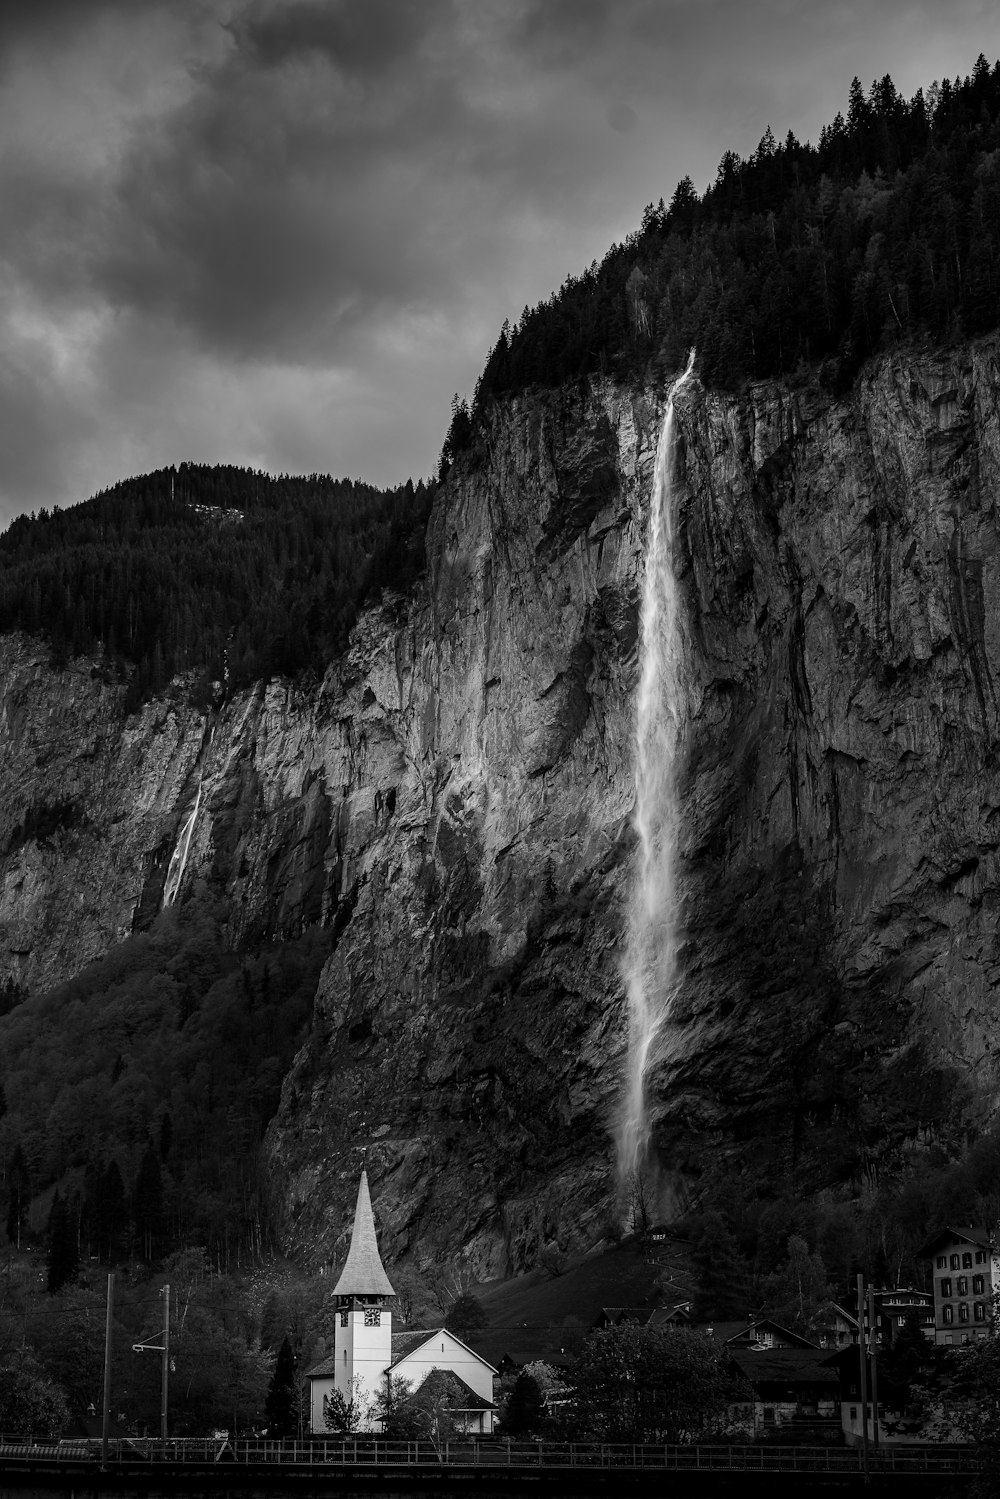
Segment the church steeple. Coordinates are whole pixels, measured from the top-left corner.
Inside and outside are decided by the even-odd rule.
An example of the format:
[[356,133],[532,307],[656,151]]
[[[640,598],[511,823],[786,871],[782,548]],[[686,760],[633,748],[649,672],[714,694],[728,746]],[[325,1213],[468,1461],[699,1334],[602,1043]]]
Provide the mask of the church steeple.
[[333,1293],[334,1297],[383,1297],[395,1294],[381,1261],[376,1237],[366,1170],[362,1169],[358,1192],[350,1247],[345,1265]]

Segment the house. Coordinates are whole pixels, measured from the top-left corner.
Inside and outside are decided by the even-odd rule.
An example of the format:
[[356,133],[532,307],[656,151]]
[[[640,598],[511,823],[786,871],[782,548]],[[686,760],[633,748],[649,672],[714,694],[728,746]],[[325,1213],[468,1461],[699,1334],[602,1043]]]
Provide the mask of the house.
[[949,1227],[943,1229],[918,1251],[918,1257],[931,1261],[933,1269],[934,1342],[949,1347],[987,1336],[992,1320],[992,1300],[994,1291],[1000,1288],[1000,1256],[994,1232],[984,1227]]
[[[934,1308],[931,1294],[908,1287],[885,1289],[873,1292],[875,1312],[875,1338],[878,1344],[889,1345],[910,1316],[915,1315],[921,1330],[930,1341],[934,1341]],[[817,1330],[817,1339],[821,1346],[838,1349],[858,1344],[858,1316],[837,1302],[828,1302],[825,1307]]]
[[832,1431],[839,1433],[839,1399],[840,1383],[837,1372],[826,1365],[827,1351],[813,1347],[785,1346],[755,1347],[728,1343],[732,1364],[749,1389],[749,1399],[741,1403],[756,1438],[771,1439],[795,1435],[801,1440],[828,1442]]
[[361,1429],[378,1430],[377,1403],[389,1391],[389,1376],[405,1380],[414,1393],[433,1374],[449,1373],[454,1378],[447,1383],[453,1418],[468,1432],[491,1433],[496,1411],[492,1400],[494,1367],[444,1328],[393,1335],[390,1299],[395,1294],[381,1261],[376,1238],[367,1174],[362,1169],[348,1257],[332,1294],[336,1307],[335,1350],[306,1373],[310,1388],[310,1431],[315,1434],[327,1433],[326,1414],[334,1397],[362,1410]]
[[789,1330],[767,1317],[760,1317],[741,1320],[720,1321],[709,1324],[696,1324],[692,1330],[699,1332],[730,1349],[745,1348],[753,1350],[763,1350],[778,1348],[816,1349],[817,1345],[806,1338]]
[[915,1316],[921,1331],[931,1342],[935,1341],[935,1314],[933,1294],[907,1287],[874,1292],[876,1332],[877,1341],[887,1345],[905,1325],[909,1317]]

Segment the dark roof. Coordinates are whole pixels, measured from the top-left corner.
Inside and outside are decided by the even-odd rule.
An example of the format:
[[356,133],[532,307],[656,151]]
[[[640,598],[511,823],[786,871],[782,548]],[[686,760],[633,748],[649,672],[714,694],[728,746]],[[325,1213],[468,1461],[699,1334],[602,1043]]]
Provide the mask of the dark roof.
[[948,1225],[927,1242],[917,1253],[917,1258],[928,1258],[934,1255],[941,1244],[958,1239],[974,1244],[978,1248],[989,1249],[991,1236],[987,1228],[979,1226],[968,1226],[956,1227]]
[[827,1365],[830,1357],[828,1349],[800,1348],[745,1349],[731,1346],[728,1351],[734,1363],[753,1385],[764,1383],[783,1383],[791,1385],[815,1385],[830,1386],[838,1384],[837,1376]]
[[762,1317],[746,1323],[741,1331],[726,1341],[731,1345],[744,1341],[751,1341],[758,1329],[768,1329],[791,1343],[794,1348],[809,1349],[819,1347],[813,1341],[788,1329],[770,1318]]
[[646,1325],[651,1328],[674,1325],[679,1322],[686,1325],[690,1323],[690,1302],[682,1302],[670,1307],[657,1307],[650,1313]]
[[490,1410],[496,1408],[494,1403],[478,1394],[464,1379],[453,1370],[433,1368],[427,1374],[410,1397],[411,1398],[426,1387],[429,1382],[446,1388],[458,1399],[457,1410]]
[[329,1354],[314,1366],[305,1372],[305,1378],[311,1378],[330,1377],[335,1375],[336,1369],[336,1362],[334,1354]]
[[751,1320],[731,1320],[693,1325],[692,1331],[701,1332],[712,1338],[714,1342],[734,1346],[750,1341],[757,1329],[764,1328],[769,1329],[792,1344],[793,1348],[812,1349],[819,1346],[810,1340],[786,1328],[767,1317],[759,1317]]

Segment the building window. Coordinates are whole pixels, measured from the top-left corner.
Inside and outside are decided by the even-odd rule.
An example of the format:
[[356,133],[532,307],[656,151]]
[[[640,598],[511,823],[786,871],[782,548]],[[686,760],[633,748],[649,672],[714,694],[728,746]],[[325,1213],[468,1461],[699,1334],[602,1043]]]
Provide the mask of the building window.
[[945,1346],[952,1346],[954,1341],[952,1335],[948,1334],[949,1335],[945,1335],[944,1342]]
[[952,1293],[952,1282],[950,1278],[942,1278],[940,1282],[940,1295],[944,1298],[951,1297]]
[[944,1324],[952,1324],[954,1320],[954,1308],[950,1305],[945,1305],[942,1309],[942,1320]]
[[763,1421],[768,1424],[773,1424],[775,1419],[775,1407],[763,1407]]
[[984,1295],[984,1275],[974,1275],[972,1279],[973,1295]]
[[969,1306],[967,1302],[961,1302],[958,1308],[959,1322],[969,1322]]
[[346,1347],[343,1351],[343,1361],[346,1366],[347,1360],[347,1350]]
[[957,1253],[950,1256],[950,1269],[956,1270],[960,1268],[960,1257]]
[[968,1277],[964,1276],[960,1276],[957,1280],[957,1294],[960,1296],[968,1296]]
[[947,1256],[941,1255],[936,1258],[936,1267],[938,1270],[947,1268]]
[[962,1268],[971,1268],[973,1261],[971,1252],[967,1252],[962,1254]]
[[981,1302],[976,1302],[974,1308],[974,1320],[977,1322],[984,1322],[986,1317],[985,1305]]
[[985,1264],[986,1260],[986,1252],[982,1250],[978,1250],[975,1254],[975,1264]]
[[856,1406],[850,1406],[850,1418],[852,1421],[857,1420],[858,1411]]
[[380,1309],[374,1308],[366,1308],[364,1315],[364,1325],[367,1327],[376,1327],[380,1326]]
[[341,1327],[347,1327],[349,1322],[348,1310],[341,1310],[340,1315],[340,1323]]

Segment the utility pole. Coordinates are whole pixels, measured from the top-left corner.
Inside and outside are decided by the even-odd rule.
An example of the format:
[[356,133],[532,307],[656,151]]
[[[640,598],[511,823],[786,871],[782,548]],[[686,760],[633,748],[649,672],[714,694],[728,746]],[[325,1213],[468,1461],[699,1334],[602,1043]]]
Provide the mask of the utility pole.
[[161,1408],[160,1439],[165,1442],[167,1437],[168,1388],[169,1380],[170,1286],[165,1285],[159,1294],[164,1297],[164,1324],[161,1344],[146,1342],[137,1343],[132,1345],[134,1352],[147,1351],[159,1351],[161,1355]]
[[860,1378],[861,1416],[861,1434],[862,1466],[866,1478],[869,1470],[868,1451],[867,1359],[867,1342],[865,1328],[866,1312],[863,1274],[859,1272],[857,1276],[857,1302],[859,1338],[858,1343]]
[[878,1398],[875,1305],[873,1288],[869,1284],[868,1295],[869,1325],[869,1339],[871,1354],[871,1393],[873,1413],[873,1442],[874,1448],[877,1454],[880,1446]]
[[106,1328],[104,1370],[102,1425],[101,1465],[103,1470],[107,1467],[110,1426],[112,1338],[115,1272],[109,1272],[107,1282]]
[[161,1440],[165,1442],[167,1438],[169,1361],[170,1309],[170,1288],[168,1284],[163,1287],[162,1294],[164,1298],[164,1323],[162,1357],[161,1398]]

